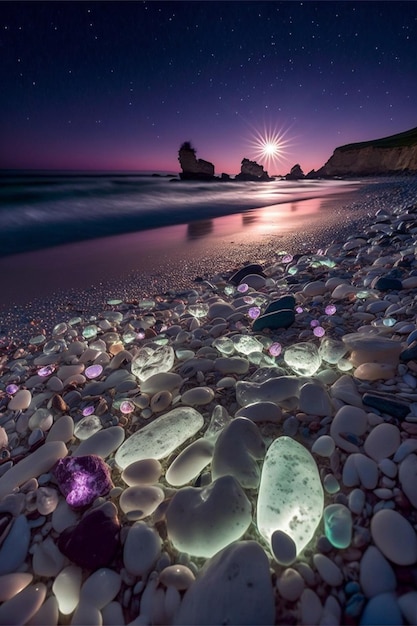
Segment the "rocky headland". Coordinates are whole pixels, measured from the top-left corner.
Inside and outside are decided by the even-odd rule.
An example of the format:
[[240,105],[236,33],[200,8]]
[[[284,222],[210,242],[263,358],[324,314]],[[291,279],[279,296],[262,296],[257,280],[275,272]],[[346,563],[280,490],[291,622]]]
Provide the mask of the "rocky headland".
[[313,174],[317,177],[387,175],[417,171],[417,127],[408,131],[377,140],[350,144],[336,148],[333,154],[321,169]]
[[[417,127],[408,131],[380,139],[344,145],[336,148],[328,161],[318,171],[312,170],[305,175],[299,164],[294,165],[289,172],[283,178],[290,180],[361,176],[378,176],[413,173],[417,172]],[[179,151],[179,160],[183,171],[179,176],[183,180],[262,181],[274,180],[263,167],[255,161],[243,158],[240,172],[233,179],[227,174],[221,174],[220,178],[214,175],[215,168],[213,164],[205,160],[196,158],[196,152],[189,142],[184,142]]]

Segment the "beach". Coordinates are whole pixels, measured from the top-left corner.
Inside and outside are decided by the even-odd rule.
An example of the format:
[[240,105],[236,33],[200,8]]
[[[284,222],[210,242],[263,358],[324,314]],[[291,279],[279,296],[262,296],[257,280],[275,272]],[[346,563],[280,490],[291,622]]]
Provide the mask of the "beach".
[[[100,228],[75,239],[78,213],[74,212],[55,241],[48,211],[35,218],[46,224],[53,247],[28,245],[15,255],[11,245],[0,259],[3,293],[0,308],[0,521],[0,624],[344,624],[415,623],[417,415],[417,266],[416,255],[417,178],[411,176],[335,183],[334,188],[291,188],[278,197],[277,187],[258,189],[240,186],[221,203],[212,201],[213,190],[199,190],[198,205],[171,224],[158,203],[158,215],[130,214],[128,228],[119,215],[110,237],[111,215],[96,214]],[[13,233],[26,233],[26,204]],[[39,212],[45,210],[45,201],[37,199]]]

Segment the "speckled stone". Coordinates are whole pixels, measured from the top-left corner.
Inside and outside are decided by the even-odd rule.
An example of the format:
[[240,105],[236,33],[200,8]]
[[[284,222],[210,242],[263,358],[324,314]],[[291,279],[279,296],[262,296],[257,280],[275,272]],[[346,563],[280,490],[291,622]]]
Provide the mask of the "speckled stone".
[[75,508],[80,508],[85,507],[92,503],[97,497],[105,495],[110,491],[113,486],[111,479],[110,470],[107,464],[98,455],[86,455],[88,456],[68,457],[59,460],[54,467],[53,471],[61,491],[65,497],[68,504]]

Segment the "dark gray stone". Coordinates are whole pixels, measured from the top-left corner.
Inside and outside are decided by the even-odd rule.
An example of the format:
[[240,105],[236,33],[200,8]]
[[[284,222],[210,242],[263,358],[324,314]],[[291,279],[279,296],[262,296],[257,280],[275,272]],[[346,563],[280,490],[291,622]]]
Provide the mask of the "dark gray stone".
[[406,349],[402,352],[400,354],[400,360],[407,362],[413,360],[417,360],[417,343],[416,345]]
[[257,274],[261,276],[265,277],[262,266],[258,264],[250,264],[243,267],[232,275],[229,280],[232,284],[238,285],[242,280],[244,278],[250,274]]
[[410,409],[408,405],[395,399],[395,396],[382,396],[371,393],[365,393],[362,398],[363,404],[379,411],[380,413],[384,413],[403,420],[409,413]]
[[77,525],[65,529],[58,538],[57,545],[60,551],[74,563],[86,569],[92,570],[111,565],[120,547],[120,523],[118,519],[116,507],[108,502],[88,512]]
[[295,297],[291,295],[287,295],[280,298],[269,303],[263,314],[264,315],[282,310],[295,309]]
[[379,277],[375,283],[373,288],[383,291],[398,290],[402,290],[402,282],[396,278],[388,277]]
[[255,320],[253,324],[252,328],[254,332],[260,331],[264,329],[278,329],[283,328],[285,329],[289,327],[294,323],[295,319],[295,313],[293,309],[284,309],[262,315]]

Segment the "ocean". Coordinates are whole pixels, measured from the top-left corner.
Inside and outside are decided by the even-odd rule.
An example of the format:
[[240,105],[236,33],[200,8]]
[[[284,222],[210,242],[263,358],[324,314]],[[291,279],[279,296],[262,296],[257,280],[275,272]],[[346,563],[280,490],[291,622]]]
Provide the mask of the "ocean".
[[230,214],[295,202],[347,191],[357,187],[359,182],[335,180],[330,181],[312,180],[293,181],[277,180],[259,183],[253,182],[210,182],[182,181],[169,175],[105,174],[69,174],[65,173],[17,174],[0,175],[0,257],[73,242],[147,230],[169,225],[182,224],[211,219]]

